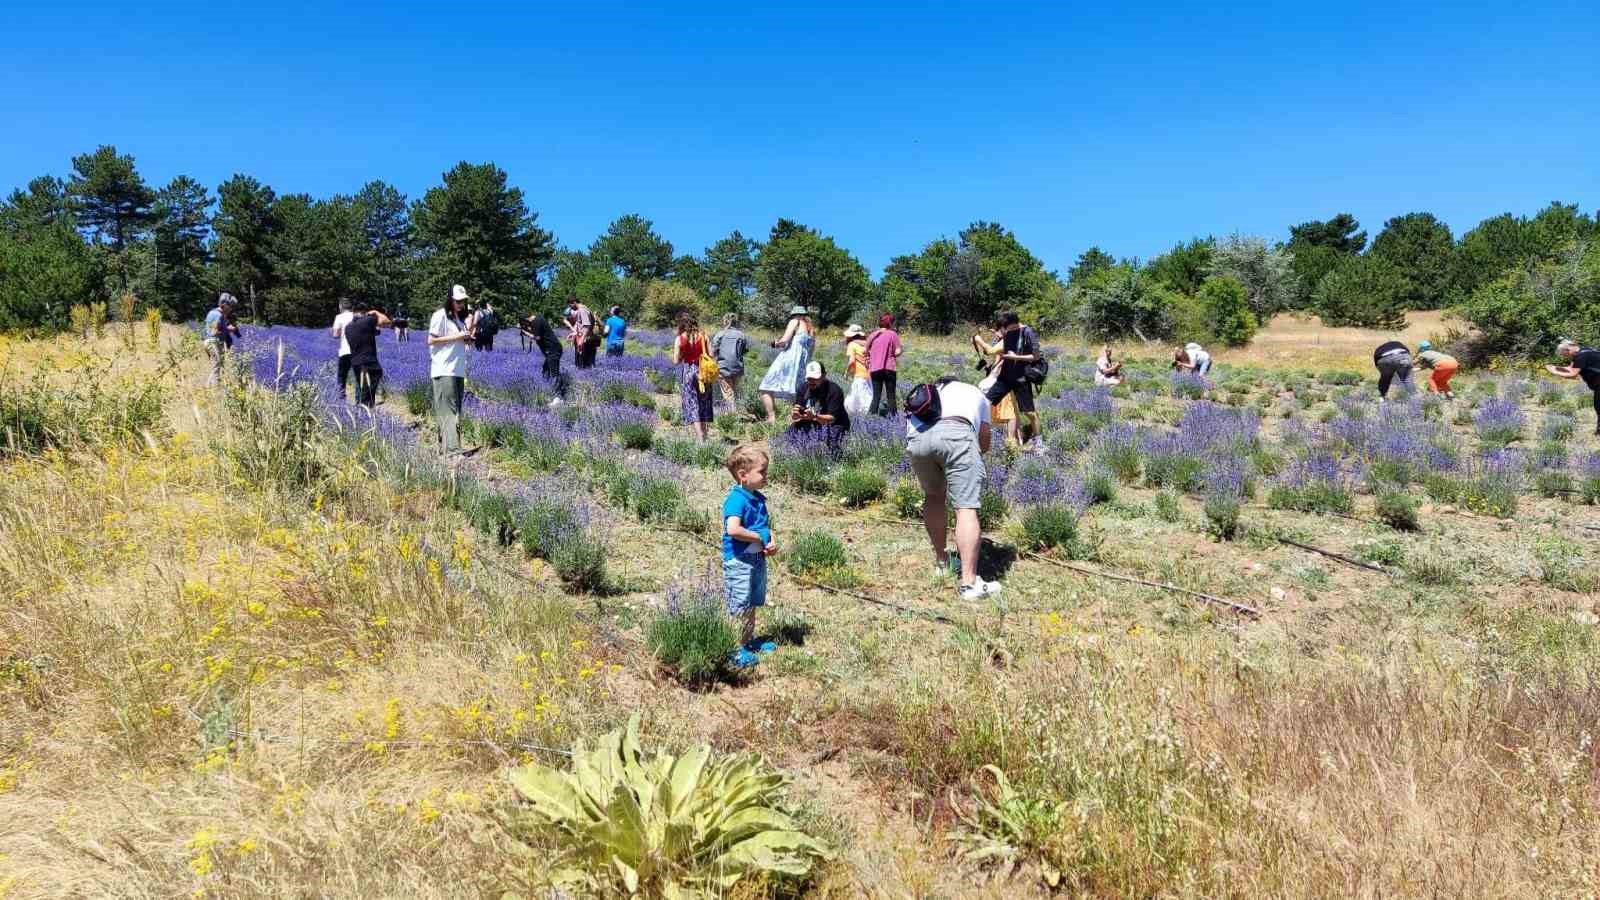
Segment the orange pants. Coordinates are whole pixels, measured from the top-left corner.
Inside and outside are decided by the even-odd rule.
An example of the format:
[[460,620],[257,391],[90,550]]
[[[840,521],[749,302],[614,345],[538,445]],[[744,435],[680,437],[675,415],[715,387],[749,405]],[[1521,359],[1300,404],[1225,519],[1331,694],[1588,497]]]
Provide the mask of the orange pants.
[[1445,393],[1450,392],[1449,383],[1458,370],[1458,364],[1438,364],[1433,368],[1429,386],[1430,392]]

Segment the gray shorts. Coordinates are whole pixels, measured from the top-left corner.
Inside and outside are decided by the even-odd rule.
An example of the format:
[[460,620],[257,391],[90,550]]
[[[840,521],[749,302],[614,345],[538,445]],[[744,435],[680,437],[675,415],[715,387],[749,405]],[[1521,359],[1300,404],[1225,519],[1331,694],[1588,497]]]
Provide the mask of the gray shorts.
[[956,509],[979,509],[982,488],[986,473],[977,437],[971,426],[961,422],[941,422],[909,439],[907,449],[912,468],[927,499],[936,503],[947,500]]

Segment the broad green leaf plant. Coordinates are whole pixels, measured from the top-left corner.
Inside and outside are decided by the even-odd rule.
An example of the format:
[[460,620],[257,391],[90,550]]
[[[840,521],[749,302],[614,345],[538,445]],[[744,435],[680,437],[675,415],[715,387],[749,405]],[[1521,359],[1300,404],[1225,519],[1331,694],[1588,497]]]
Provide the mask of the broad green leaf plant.
[[638,713],[624,727],[604,735],[592,751],[580,743],[575,749],[570,772],[534,764],[511,770],[510,782],[527,806],[527,822],[532,828],[555,830],[565,851],[552,865],[551,878],[569,888],[638,897],[687,898],[718,896],[742,878],[760,873],[805,876],[816,861],[830,857],[828,848],[799,829],[791,818],[776,808],[789,779],[769,767],[757,754],[714,755],[709,746],[701,745],[678,757],[661,751],[646,760],[638,741]]

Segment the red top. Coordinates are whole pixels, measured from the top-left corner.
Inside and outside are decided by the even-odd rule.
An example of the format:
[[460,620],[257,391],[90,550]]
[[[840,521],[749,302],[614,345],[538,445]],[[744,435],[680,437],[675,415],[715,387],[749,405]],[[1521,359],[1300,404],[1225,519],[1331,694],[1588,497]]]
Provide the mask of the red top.
[[704,338],[702,332],[691,340],[688,335],[680,334],[677,339],[677,346],[679,362],[685,364],[698,364],[704,349]]

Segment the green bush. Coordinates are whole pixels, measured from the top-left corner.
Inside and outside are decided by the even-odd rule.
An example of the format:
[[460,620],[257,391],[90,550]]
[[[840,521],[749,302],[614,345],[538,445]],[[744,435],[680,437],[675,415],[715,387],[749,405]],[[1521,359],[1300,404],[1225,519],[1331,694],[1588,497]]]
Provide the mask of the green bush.
[[637,474],[629,492],[629,504],[638,519],[642,522],[672,523],[676,521],[685,502],[685,495],[682,487],[677,481],[657,476]]
[[881,471],[863,466],[852,466],[840,470],[834,479],[834,489],[849,507],[859,507],[882,498],[887,490],[887,480]]
[[1418,504],[1414,497],[1397,489],[1387,487],[1379,490],[1375,499],[1375,511],[1378,518],[1392,528],[1402,531],[1414,531],[1419,529]]
[[1219,275],[1206,279],[1197,295],[1204,312],[1207,329],[1214,338],[1227,346],[1236,347],[1248,344],[1256,332],[1258,323],[1249,303],[1247,291],[1243,285],[1231,277]]
[[414,416],[422,416],[432,414],[432,386],[430,382],[414,382],[406,385],[403,392],[405,405],[409,413]]
[[803,493],[825,495],[832,489],[832,463],[824,456],[820,454],[778,452],[773,455],[770,466],[770,476],[775,481],[784,483]]
[[1406,287],[1404,276],[1396,266],[1381,257],[1365,255],[1345,258],[1319,282],[1313,293],[1312,304],[1324,324],[1333,327],[1356,327],[1380,329],[1397,329],[1405,326],[1405,310],[1403,295]]
[[1593,593],[1597,587],[1597,581],[1582,545],[1561,535],[1547,535],[1535,540],[1533,553],[1539,568],[1541,581],[1558,589],[1583,593]]
[[789,542],[782,555],[789,573],[804,577],[820,576],[831,572],[848,570],[848,560],[843,543],[834,535],[818,530],[805,530],[798,533]]
[[1022,518],[1023,545],[1029,550],[1046,550],[1059,547],[1072,549],[1078,541],[1078,517],[1075,511],[1069,507],[1058,504],[1041,504],[1027,509]]
[[729,677],[729,660],[739,645],[739,633],[719,602],[708,596],[664,611],[651,620],[646,631],[647,648],[680,682],[693,687],[704,686]]
[[903,478],[896,482],[890,495],[889,502],[895,513],[900,519],[921,519],[924,495],[919,485],[914,478]]
[[1556,498],[1569,493],[1575,493],[1574,480],[1571,474],[1563,470],[1556,469],[1552,470],[1541,470],[1534,475],[1534,485],[1536,493],[1543,498],[1549,499]]
[[[106,372],[84,370],[71,385],[52,384],[39,375],[23,384],[8,376],[0,378],[0,456],[12,453],[30,454],[53,448],[68,449],[140,440],[144,431],[159,431],[163,410],[163,382],[153,378],[141,384],[113,380]],[[252,436],[268,441],[271,436]],[[241,422],[242,427],[251,428],[251,423]],[[244,416],[244,410],[230,410]]]
[[1168,489],[1163,489],[1157,493],[1154,499],[1154,506],[1157,518],[1167,522],[1175,523],[1181,521],[1182,516],[1178,493]]
[[654,434],[653,428],[647,424],[636,422],[625,422],[616,428],[615,433],[622,447],[626,449],[641,450],[648,450],[652,446]]
[[1084,488],[1090,504],[1110,503],[1115,500],[1117,493],[1117,479],[1108,469],[1098,468],[1091,468],[1084,478]]
[[1203,508],[1207,524],[1207,532],[1220,541],[1232,541],[1238,532],[1241,505],[1238,497],[1225,493],[1211,493],[1206,497]]

